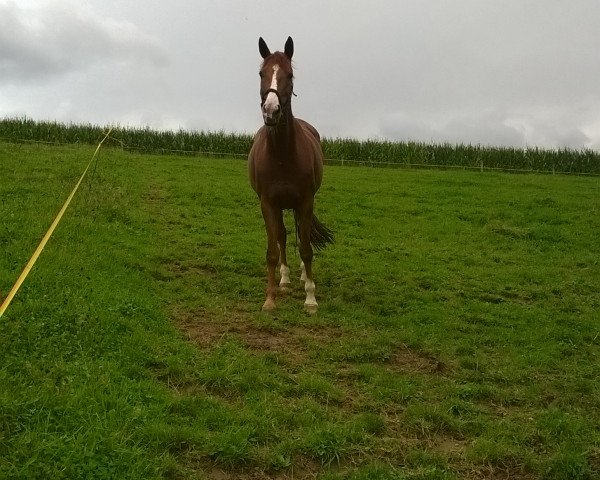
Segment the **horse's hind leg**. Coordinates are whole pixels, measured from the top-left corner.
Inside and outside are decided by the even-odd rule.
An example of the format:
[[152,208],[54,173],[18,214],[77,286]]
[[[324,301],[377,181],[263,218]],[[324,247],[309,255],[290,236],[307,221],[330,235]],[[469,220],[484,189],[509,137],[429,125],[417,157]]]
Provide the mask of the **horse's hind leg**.
[[313,314],[317,312],[318,306],[315,295],[315,284],[313,278],[312,268],[313,250],[310,241],[310,237],[312,222],[312,204],[310,209],[309,207],[298,216],[298,230],[300,242],[300,254],[302,262],[303,278],[304,276],[306,297],[304,305],[307,312]]
[[306,271],[305,266],[303,261],[301,261],[300,264],[301,272],[301,276],[300,278],[301,282],[305,282],[306,280]]
[[278,241],[280,252],[280,281],[279,285],[280,289],[284,291],[288,289],[290,285],[290,270],[288,266],[287,258],[286,253],[286,246],[287,234],[285,226],[283,219],[283,212],[281,212],[278,219]]

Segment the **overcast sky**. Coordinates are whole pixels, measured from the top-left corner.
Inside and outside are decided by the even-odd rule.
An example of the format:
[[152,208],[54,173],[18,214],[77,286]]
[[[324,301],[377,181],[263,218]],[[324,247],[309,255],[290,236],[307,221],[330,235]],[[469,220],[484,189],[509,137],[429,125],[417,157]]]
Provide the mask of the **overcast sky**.
[[313,123],[324,136],[521,146],[600,148],[600,0],[329,0],[279,1],[221,0],[0,0],[0,117],[25,116],[36,119],[152,127],[162,129],[193,129],[253,132],[261,125],[258,70],[261,60],[256,42],[262,35],[272,51],[282,50],[288,34],[295,40],[295,83],[294,114]]

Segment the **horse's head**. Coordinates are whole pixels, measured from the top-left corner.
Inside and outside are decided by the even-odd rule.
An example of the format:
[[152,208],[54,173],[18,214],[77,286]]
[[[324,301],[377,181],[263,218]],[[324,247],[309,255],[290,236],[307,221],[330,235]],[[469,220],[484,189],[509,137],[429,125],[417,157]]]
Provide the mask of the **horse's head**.
[[264,60],[261,66],[260,72],[261,82],[260,86],[261,106],[264,121],[265,125],[272,127],[277,125],[284,114],[290,107],[291,98],[293,94],[293,73],[291,61],[294,49],[292,37],[288,37],[284,48],[284,52],[278,52],[271,53],[262,37],[259,40],[259,50],[261,55]]

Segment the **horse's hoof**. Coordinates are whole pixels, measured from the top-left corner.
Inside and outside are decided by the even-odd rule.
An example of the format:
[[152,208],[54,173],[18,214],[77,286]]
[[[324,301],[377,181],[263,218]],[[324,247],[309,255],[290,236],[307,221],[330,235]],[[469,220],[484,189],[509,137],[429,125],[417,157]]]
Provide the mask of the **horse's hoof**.
[[270,312],[275,310],[275,303],[273,300],[267,299],[269,300],[266,300],[262,307],[262,311]]
[[316,304],[305,304],[304,307],[305,311],[310,315],[313,315],[317,313],[318,309],[318,305]]
[[280,292],[285,293],[289,292],[291,288],[291,283],[283,283],[285,284],[280,284],[279,287]]

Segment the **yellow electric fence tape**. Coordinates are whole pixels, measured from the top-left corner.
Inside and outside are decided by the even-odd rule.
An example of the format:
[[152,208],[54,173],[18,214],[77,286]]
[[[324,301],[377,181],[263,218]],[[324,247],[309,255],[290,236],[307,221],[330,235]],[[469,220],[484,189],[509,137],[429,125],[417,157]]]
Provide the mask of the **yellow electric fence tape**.
[[95,159],[103,143],[109,136],[112,131],[111,127],[102,140],[101,140],[88,164],[77,183],[54,220],[19,277],[6,298],[0,307],[0,318],[3,315],[24,281],[43,250],[58,224],[83,180],[94,159]]

